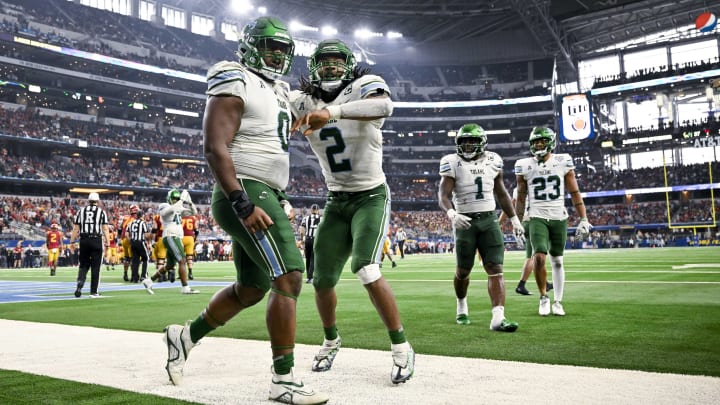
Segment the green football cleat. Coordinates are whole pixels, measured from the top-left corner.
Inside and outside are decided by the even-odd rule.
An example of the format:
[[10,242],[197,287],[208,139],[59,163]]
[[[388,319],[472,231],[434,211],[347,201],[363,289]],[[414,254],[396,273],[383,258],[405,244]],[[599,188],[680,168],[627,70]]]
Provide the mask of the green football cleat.
[[494,327],[491,326],[491,330],[502,332],[514,332],[518,329],[518,325],[519,326],[517,322],[513,322],[506,319],[503,319],[501,323],[498,325]]
[[471,324],[471,322],[467,314],[458,314],[456,317],[456,323],[460,325],[467,325]]

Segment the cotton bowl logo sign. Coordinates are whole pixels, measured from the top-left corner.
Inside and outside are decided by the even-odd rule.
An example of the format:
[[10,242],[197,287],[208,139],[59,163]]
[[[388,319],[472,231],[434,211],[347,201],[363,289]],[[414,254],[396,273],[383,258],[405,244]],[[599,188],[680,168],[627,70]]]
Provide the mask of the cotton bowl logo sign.
[[562,97],[561,108],[561,139],[565,141],[573,141],[591,138],[594,136],[592,117],[590,103],[586,94],[575,94]]

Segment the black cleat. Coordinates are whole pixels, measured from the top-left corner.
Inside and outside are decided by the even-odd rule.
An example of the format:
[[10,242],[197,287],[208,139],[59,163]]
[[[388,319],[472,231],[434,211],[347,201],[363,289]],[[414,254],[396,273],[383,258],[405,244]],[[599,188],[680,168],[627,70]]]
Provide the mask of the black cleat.
[[75,292],[74,291],[74,296],[77,298],[81,297],[82,293],[81,292],[81,288],[77,288]]
[[549,291],[553,290],[553,283],[551,282],[547,282],[547,291]]
[[125,273],[124,272],[123,279],[125,282],[129,282],[130,281],[128,277],[128,275],[129,274]]
[[526,289],[524,285],[523,286],[519,286],[515,289],[516,293],[523,295],[532,295],[532,293]]
[[194,277],[191,271],[188,274],[188,279],[190,280],[194,280]]

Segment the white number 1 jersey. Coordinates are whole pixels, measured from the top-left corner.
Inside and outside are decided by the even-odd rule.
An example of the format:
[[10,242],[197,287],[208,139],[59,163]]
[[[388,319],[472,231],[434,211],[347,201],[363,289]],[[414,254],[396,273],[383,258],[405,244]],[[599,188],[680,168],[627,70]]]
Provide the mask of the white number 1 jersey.
[[[381,128],[385,119],[366,121],[341,119],[337,121],[330,121],[322,128],[307,137],[311,147],[318,158],[328,189],[332,191],[356,192],[369,190],[384,183],[386,179],[382,167],[382,135]],[[296,90],[290,93],[293,114],[298,118],[313,110],[325,108],[330,105],[339,105],[363,99],[381,90],[389,95],[390,91],[384,80],[376,75],[365,75],[351,82],[332,102],[328,103]]]
[[496,206],[494,191],[495,178],[502,172],[503,166],[502,158],[494,152],[486,151],[478,158],[468,162],[455,153],[446,155],[441,159],[439,174],[443,176],[455,178],[455,185],[453,193],[453,203],[458,213],[470,213],[494,211]]
[[546,162],[541,163],[534,157],[521,159],[516,162],[514,169],[516,176],[522,176],[527,182],[526,216],[552,220],[561,220],[569,218],[564,204],[565,192],[565,175],[576,167],[570,154],[552,154]]
[[241,98],[244,102],[244,108],[239,129],[228,146],[234,165],[237,177],[258,180],[275,189],[284,190],[287,186],[289,179],[289,164],[288,141],[290,122],[290,115],[288,95],[289,87],[284,81],[269,82],[263,79],[238,62],[222,61],[210,68],[207,75],[208,87],[206,94],[210,96],[229,95]]

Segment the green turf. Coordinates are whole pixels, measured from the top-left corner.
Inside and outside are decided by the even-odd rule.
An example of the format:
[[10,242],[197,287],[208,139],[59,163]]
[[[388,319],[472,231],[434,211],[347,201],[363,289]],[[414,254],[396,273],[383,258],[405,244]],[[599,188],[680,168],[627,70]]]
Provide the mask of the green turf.
[[[506,254],[507,317],[521,324],[514,335],[489,331],[490,308],[484,271],[477,266],[473,272],[468,299],[472,325],[455,325],[455,301],[452,283],[455,261],[451,255],[406,256],[395,269],[385,266],[383,270],[397,297],[407,335],[418,353],[651,371],[716,376],[720,376],[720,248],[627,249],[619,250],[568,251],[565,257],[567,282],[564,301],[567,317],[539,317],[537,289],[531,279],[527,286],[535,295],[521,296],[513,293],[524,257],[519,251]],[[137,291],[113,292],[110,298],[98,300],[73,300],[35,303],[0,304],[0,318],[158,332],[168,323],[179,323],[197,316],[217,288],[204,287],[199,295],[180,295],[177,289],[159,290],[151,297],[139,286]],[[389,339],[364,289],[347,270],[338,286],[338,325],[345,347],[388,350]],[[264,301],[239,315],[210,336],[266,340]],[[322,331],[315,307],[312,288],[306,284],[299,299],[297,343],[318,344],[322,339]],[[75,269],[60,269],[58,277],[49,278],[47,270],[0,270],[1,280],[74,280]],[[229,263],[198,263],[193,270],[198,280],[231,282],[234,272]],[[120,282],[121,271],[103,272],[103,282]],[[672,268],[691,264],[695,267]]]
[[42,404],[46,405],[75,404],[135,404],[133,405],[193,404],[193,402],[125,391],[105,386],[81,383],[13,371],[4,370],[0,369],[0,404]]

